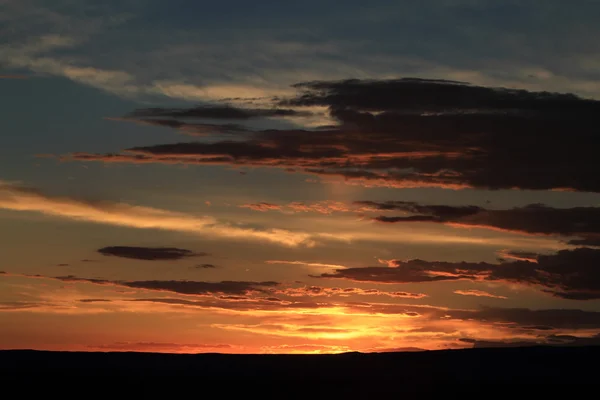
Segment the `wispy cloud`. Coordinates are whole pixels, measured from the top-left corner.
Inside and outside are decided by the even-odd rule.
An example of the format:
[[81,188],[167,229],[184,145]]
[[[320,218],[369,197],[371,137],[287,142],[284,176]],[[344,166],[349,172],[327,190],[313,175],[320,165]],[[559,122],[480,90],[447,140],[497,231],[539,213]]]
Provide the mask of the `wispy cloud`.
[[267,264],[292,265],[306,266],[307,267],[331,269],[336,268],[346,268],[345,266],[336,264],[319,263],[315,262],[297,261],[275,260],[267,260],[266,262]]
[[280,211],[288,213],[313,212],[324,214],[331,214],[335,212],[354,212],[371,211],[371,209],[354,204],[347,204],[343,202],[330,200],[326,200],[311,203],[307,202],[292,202],[285,204],[276,204],[263,202],[246,204],[240,205],[241,208],[248,208],[257,211],[265,212],[266,211]]
[[495,298],[502,299],[507,299],[507,297],[498,295],[495,295],[485,291],[473,289],[471,290],[455,290],[454,293],[457,294],[466,296],[485,297]]
[[226,238],[250,240],[261,240],[287,246],[314,245],[314,241],[309,234],[278,229],[262,230],[242,227],[218,221],[211,217],[200,217],[154,208],[127,204],[102,201],[95,202],[63,197],[56,197],[48,196],[36,191],[5,183],[0,183],[0,208],[18,211],[30,211],[74,220],[143,229],[160,229]]
[[354,295],[367,296],[386,296],[395,298],[418,299],[426,297],[428,296],[422,293],[400,292],[399,291],[393,292],[382,291],[377,289],[347,288],[310,286],[309,286],[304,286],[306,287],[279,289],[274,291],[275,294],[281,294],[294,297],[317,297],[322,296],[326,297],[333,296],[350,296]]

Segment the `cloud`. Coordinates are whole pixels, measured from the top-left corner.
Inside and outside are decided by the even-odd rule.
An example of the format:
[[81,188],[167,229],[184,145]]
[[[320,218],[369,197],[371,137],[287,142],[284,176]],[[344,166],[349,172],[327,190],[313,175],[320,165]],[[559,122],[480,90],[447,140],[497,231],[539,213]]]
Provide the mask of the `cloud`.
[[38,308],[47,305],[43,303],[34,302],[20,301],[4,301],[0,303],[0,312],[14,311],[18,311]]
[[[540,309],[484,307],[472,309],[454,309],[423,304],[401,304],[395,299],[386,302],[337,301],[334,297],[305,299],[279,294],[273,299],[273,292],[282,286],[267,286],[242,294],[223,293],[223,288],[210,286],[211,292],[204,295],[178,296],[176,292],[163,293],[153,285],[151,291],[141,293],[131,290],[126,295],[116,289],[106,303],[100,298],[82,298],[81,294],[94,288],[63,284],[62,280],[53,284],[63,287],[58,291],[48,291],[47,281],[39,288],[43,301],[28,308],[14,309],[24,304],[10,304],[11,312],[54,312],[74,314],[139,312],[156,314],[193,316],[209,322],[211,328],[247,333],[252,335],[301,338],[302,342],[292,341],[285,344],[337,344],[327,340],[339,341],[353,350],[365,351],[367,347],[375,351],[391,348],[401,340],[404,347],[439,348],[454,344],[460,339],[494,341],[511,339],[523,341],[538,340],[563,340],[559,336],[590,336],[600,332],[600,312],[571,309]],[[120,285],[112,281],[90,280],[83,278],[78,281],[101,285]],[[171,286],[171,281],[164,281],[159,287]],[[282,344],[261,340],[261,344]],[[456,347],[472,345],[462,342]],[[102,287],[101,292],[108,293],[107,287]],[[246,282],[255,287],[255,282]],[[213,282],[220,285],[226,282]]]
[[573,309],[544,309],[534,310],[526,308],[511,308],[483,307],[477,310],[449,310],[436,312],[439,315],[447,315],[448,318],[459,319],[467,319],[504,325],[511,325],[514,327],[531,329],[532,326],[542,326],[547,328],[556,329],[574,330],[581,329],[600,329],[600,312],[588,311]]
[[245,120],[257,118],[289,117],[308,116],[313,115],[310,112],[290,109],[273,108],[269,109],[260,109],[238,108],[230,106],[220,105],[209,105],[190,108],[170,108],[172,109],[159,108],[139,109],[132,112],[128,117],[135,118],[150,118],[159,117],[180,118],[185,119],[189,118],[208,119],[220,119]]
[[554,335],[541,336],[535,339],[525,340],[514,339],[500,340],[482,340],[466,338],[459,339],[460,341],[473,344],[473,348],[510,348],[519,347],[542,346],[557,346],[562,347],[585,346],[596,346],[600,345],[600,334],[590,336],[558,335],[552,334]]
[[205,264],[201,264],[194,266],[194,268],[199,269],[212,269],[217,268],[217,266],[213,264],[207,263],[203,263]]
[[[325,179],[340,178],[348,182],[370,186],[506,189],[564,189],[593,192],[600,192],[600,185],[595,178],[599,173],[593,148],[595,116],[600,110],[600,101],[582,99],[575,95],[478,86],[452,81],[407,78],[388,80],[362,80],[320,81],[296,84],[298,96],[274,99],[274,105],[300,110],[304,107],[326,107],[337,124],[320,129],[272,129],[241,134],[238,140],[223,140],[134,147],[117,154],[73,153],[61,159],[68,160],[141,163],[178,163],[202,165],[226,165],[268,167],[319,175]],[[194,113],[192,109],[176,111]]]
[[208,255],[208,253],[195,253],[190,250],[166,247],[142,247],[120,246],[112,246],[99,249],[98,252],[105,256],[113,256],[131,259],[146,260],[178,260],[191,257],[204,256]]
[[397,298],[420,299],[428,296],[422,293],[398,292],[388,292],[375,289],[349,288],[306,286],[305,287],[291,288],[275,290],[273,293],[288,296],[295,297],[342,296],[362,295],[383,296],[387,296]]
[[310,234],[300,232],[294,232],[282,229],[264,229],[248,228],[217,220],[207,216],[201,217],[149,207],[104,201],[92,201],[63,197],[48,196],[34,190],[0,182],[0,209],[35,212],[57,217],[67,218],[72,220],[105,224],[143,229],[159,229],[224,238],[265,241],[284,246],[311,246],[315,244]]
[[508,298],[504,296],[496,295],[492,294],[485,291],[472,289],[474,290],[455,290],[454,293],[457,294],[466,296],[485,297],[501,299],[506,299]]
[[[487,209],[475,206],[424,205],[412,202],[394,201],[383,202],[361,201],[356,204],[386,211],[394,210],[409,214],[401,216],[381,216],[374,218],[376,221],[388,223],[426,222],[446,224],[456,227],[484,228],[532,234],[575,236],[581,239],[572,239],[569,243],[577,245],[600,245],[600,208],[594,207],[554,208],[539,204],[531,204],[526,206],[509,209]],[[505,255],[510,258],[516,258],[514,253]]]
[[367,210],[367,207],[360,207],[349,205],[343,202],[328,200],[313,203],[297,202],[292,202],[282,205],[264,202],[240,205],[241,208],[248,208],[257,211],[265,212],[268,211],[281,211],[289,213],[310,212],[315,212],[328,215],[334,212],[358,212]]
[[103,299],[99,298],[97,299],[93,298],[90,298],[86,299],[80,299],[79,301],[83,303],[105,303],[112,302],[112,300],[108,299]]
[[583,300],[600,299],[600,271],[597,267],[600,263],[600,250],[588,248],[578,248],[571,250],[562,250],[550,255],[538,255],[536,262],[519,260],[497,264],[486,263],[450,262],[415,260],[402,261],[398,260],[389,260],[390,267],[364,267],[339,269],[331,273],[324,273],[314,277],[346,279],[359,282],[400,283],[415,283],[462,280],[479,281],[494,281],[529,285],[560,298],[574,300]]
[[266,263],[269,264],[273,264],[294,265],[298,265],[310,267],[321,268],[331,269],[332,268],[346,268],[345,266],[337,264],[332,264],[312,262],[298,261],[275,260],[267,260]]
[[498,253],[500,261],[506,261],[506,259],[513,260],[524,261],[528,261],[533,263],[537,263],[537,259],[538,253],[518,251],[503,250]]
[[230,124],[217,124],[193,122],[182,121],[174,119],[157,118],[147,119],[141,119],[124,117],[120,118],[108,117],[107,120],[126,122],[133,122],[139,125],[162,127],[174,129],[177,129],[179,133],[191,136],[231,135],[239,135],[239,134],[251,132],[251,130],[244,127],[242,125],[229,123]]
[[188,344],[174,343],[152,342],[116,342],[108,344],[88,345],[89,348],[103,351],[150,352],[181,353],[191,353],[216,352],[224,350],[230,350],[233,346],[226,344]]
[[372,353],[386,353],[391,352],[389,353],[406,352],[417,352],[426,351],[428,350],[416,347],[401,347],[385,348],[373,347],[375,348],[362,349],[361,352]]
[[239,207],[242,208],[247,208],[255,211],[259,211],[264,212],[272,210],[280,210],[281,206],[275,204],[263,202],[259,202],[261,203],[256,203],[240,205]]
[[74,277],[70,275],[53,278],[66,282],[80,282],[107,285],[114,285],[137,289],[143,289],[170,292],[189,295],[211,295],[215,294],[236,295],[244,295],[257,292],[266,292],[268,288],[272,288],[280,284],[272,281],[257,282],[239,281],[205,282],[201,281],[162,281],[158,280],[138,281],[115,281],[99,279]]

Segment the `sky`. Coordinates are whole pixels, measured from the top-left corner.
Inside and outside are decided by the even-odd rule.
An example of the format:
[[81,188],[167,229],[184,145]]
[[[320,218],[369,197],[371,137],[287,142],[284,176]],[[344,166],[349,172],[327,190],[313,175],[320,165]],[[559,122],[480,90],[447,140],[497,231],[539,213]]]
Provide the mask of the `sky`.
[[600,185],[597,152],[600,103],[600,1],[531,0],[307,1],[298,2],[225,0],[218,2],[171,0],[0,0],[0,349],[14,349],[204,353],[316,353],[409,351],[529,345],[576,345],[600,343]]

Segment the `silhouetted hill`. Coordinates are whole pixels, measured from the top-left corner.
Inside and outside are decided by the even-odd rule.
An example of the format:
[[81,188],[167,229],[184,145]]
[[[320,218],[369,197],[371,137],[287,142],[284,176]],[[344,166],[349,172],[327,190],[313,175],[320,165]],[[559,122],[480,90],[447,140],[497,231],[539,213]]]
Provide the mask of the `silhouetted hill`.
[[[225,379],[231,382],[268,382],[272,385],[291,384],[299,390],[331,384],[328,390],[346,390],[350,387],[360,387],[363,393],[406,390],[424,393],[434,389],[441,390],[460,383],[464,389],[490,383],[498,389],[508,384],[528,385],[542,391],[553,385],[595,384],[598,379],[597,364],[600,359],[600,347],[522,347],[518,348],[494,348],[396,353],[348,353],[336,355],[235,355],[213,354],[183,355],[151,353],[54,352],[19,350],[0,351],[0,375],[3,379],[23,377],[35,380],[49,377],[68,379],[72,385],[74,377],[92,377],[159,378],[156,382],[172,377],[189,378],[188,382],[202,382],[210,385]],[[103,379],[107,385],[115,381]],[[351,385],[339,386],[342,381]],[[351,390],[350,395],[359,393]]]

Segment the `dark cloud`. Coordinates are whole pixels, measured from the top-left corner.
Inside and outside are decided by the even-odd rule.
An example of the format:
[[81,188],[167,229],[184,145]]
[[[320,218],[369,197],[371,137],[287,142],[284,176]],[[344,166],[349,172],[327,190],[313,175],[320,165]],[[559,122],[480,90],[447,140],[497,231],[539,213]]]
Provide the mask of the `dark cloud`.
[[524,326],[520,327],[521,329],[526,330],[531,330],[536,331],[536,330],[540,331],[544,331],[553,330],[554,328],[550,326],[536,325],[534,326]]
[[213,264],[207,263],[203,263],[205,264],[201,264],[194,266],[194,268],[199,269],[212,269],[217,268],[217,266]]
[[210,254],[204,252],[196,253],[190,250],[167,247],[142,247],[120,246],[112,246],[108,247],[105,247],[98,250],[99,253],[106,256],[113,256],[131,259],[144,260],[178,260],[190,257],[206,256]]
[[339,269],[331,273],[324,273],[316,277],[325,278],[337,278],[365,282],[396,283],[410,283],[457,280],[463,279],[474,281],[496,281],[529,285],[537,287],[543,291],[564,299],[581,300],[600,299],[600,250],[587,248],[579,248],[571,250],[563,250],[551,255],[538,255],[535,261],[519,260],[497,264],[482,262],[478,263],[460,262],[446,262],[415,260],[404,261],[396,260],[389,261],[392,267],[364,267]]
[[[242,120],[259,116],[279,117],[295,115],[305,106],[324,106],[339,124],[316,130],[280,129],[245,132],[236,140],[224,140],[217,137],[217,141],[135,147],[118,154],[75,153],[63,159],[90,161],[145,163],[151,162],[208,165],[267,166],[330,177],[340,177],[359,184],[405,187],[432,186],[455,188],[470,187],[492,189],[565,189],[594,192],[600,192],[600,166],[596,161],[597,116],[600,111],[600,101],[580,99],[574,95],[476,86],[458,82],[407,78],[392,80],[355,80],[301,83],[294,86],[300,92],[296,97],[274,100],[275,105],[290,109],[248,110],[217,106],[186,110],[154,109],[133,112],[136,118],[165,117],[176,119],[219,117],[234,120]],[[160,122],[179,128],[179,122]]]
[[412,202],[394,201],[383,202],[361,201],[355,204],[385,211],[394,210],[410,214],[406,216],[379,216],[374,219],[378,221],[390,223],[415,222],[431,222],[469,227],[480,227],[535,234],[576,236],[580,239],[573,239],[569,243],[577,245],[600,245],[600,208],[594,207],[554,208],[539,204],[531,204],[523,207],[495,210],[472,206],[425,205]]
[[20,301],[5,301],[0,303],[0,312],[5,311],[15,311],[31,309],[38,308],[44,305],[43,303],[32,302]]
[[140,281],[114,281],[102,279],[83,278],[71,276],[65,276],[54,278],[66,282],[85,282],[97,284],[114,285],[138,289],[143,289],[172,292],[181,294],[198,295],[228,294],[231,295],[243,295],[255,292],[266,292],[268,288],[279,286],[278,282],[269,281],[259,282],[237,281],[208,282],[198,281],[162,281],[158,280]]
[[138,109],[129,114],[128,117],[133,118],[147,118],[164,117],[184,119],[192,118],[195,119],[204,119],[245,120],[259,118],[288,117],[300,116],[305,117],[313,114],[309,112],[290,109],[274,108],[265,109],[245,108],[238,108],[230,106],[220,106],[209,105],[190,108],[158,108]]
[[[600,329],[600,312],[587,311],[575,309],[547,309],[533,310],[525,308],[509,308],[483,307],[477,310],[455,310],[439,311],[435,313],[440,316],[446,316],[454,319],[469,320],[473,320],[490,323],[496,323],[505,326],[531,330],[532,326],[540,330],[548,331],[552,329]],[[539,327],[544,327],[544,329],[539,329]]]
[[558,346],[562,347],[569,346],[600,346],[600,335],[588,336],[556,335],[550,335],[546,336],[543,336],[535,340],[509,340],[501,341],[481,340],[464,338],[459,341],[473,344],[473,348],[504,348],[519,347],[542,346]]
[[428,351],[428,350],[416,347],[395,347],[393,348],[372,348],[361,350],[362,352],[377,353],[384,353],[411,352],[415,352]]
[[107,299],[103,299],[97,298],[99,299],[91,298],[89,299],[80,299],[79,301],[83,303],[101,303],[112,302],[112,300]]
[[391,267],[357,267],[353,268],[339,269],[331,273],[324,273],[318,276],[311,277],[330,278],[339,278],[362,282],[399,283],[416,283],[440,281],[464,279],[481,280],[488,276],[491,268],[496,266],[488,263],[472,263],[462,262],[458,263],[450,262],[432,262],[416,259],[402,262],[397,260],[392,261],[397,266]]
[[277,282],[270,281],[260,282],[231,281],[213,282],[183,281],[155,281],[133,281],[125,282],[125,286],[134,288],[167,291],[185,294],[194,294],[198,295],[205,294],[221,293],[230,294],[237,294],[241,295],[253,292],[264,292],[265,288],[277,286]]
[[171,352],[184,351],[188,352],[193,351],[220,350],[233,348],[232,346],[227,344],[188,344],[174,343],[152,342],[117,342],[113,343],[87,346],[90,348],[101,350],[118,351],[131,351],[154,352]]
[[229,123],[225,124],[215,124],[176,120],[178,119],[154,118],[147,118],[126,117],[122,118],[109,118],[107,119],[118,121],[133,122],[137,124],[143,125],[163,127],[177,129],[181,133],[191,136],[229,135],[237,135],[253,131],[239,124],[233,124]]
[[328,106],[336,110],[349,110],[371,112],[388,112],[400,110],[417,114],[425,112],[459,112],[472,111],[501,112],[530,111],[534,112],[597,111],[599,106],[596,102],[578,99],[575,95],[543,92],[529,92],[525,90],[489,88],[470,85],[464,82],[435,79],[404,78],[388,80],[360,80],[356,79],[336,81],[317,81],[300,83],[293,85],[302,92],[294,99],[284,99],[279,103],[294,106]]

